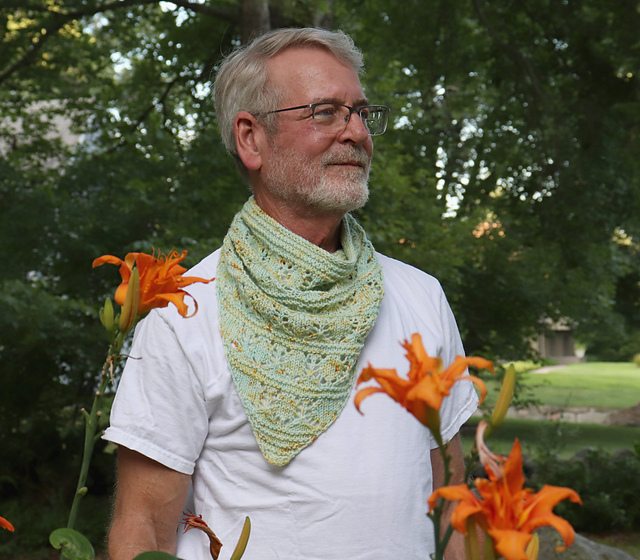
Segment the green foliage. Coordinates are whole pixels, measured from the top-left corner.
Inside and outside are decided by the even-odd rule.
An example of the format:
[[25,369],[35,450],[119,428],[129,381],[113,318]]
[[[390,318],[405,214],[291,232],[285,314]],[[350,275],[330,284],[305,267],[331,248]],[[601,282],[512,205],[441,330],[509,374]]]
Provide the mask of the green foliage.
[[603,318],[602,322],[596,325],[584,337],[588,347],[587,359],[594,361],[607,361],[630,362],[640,346],[640,330],[630,326],[622,315],[618,313],[614,313]]
[[70,529],[64,528],[53,531],[50,536],[50,541],[53,547],[62,551],[62,557],[68,560],[94,560],[95,554],[93,547],[86,537],[77,531]]
[[[2,500],[3,516],[9,517],[16,528],[15,533],[0,534],[0,557],[9,559],[26,558],[30,560],[48,559],[53,556],[49,537],[53,528],[65,526],[68,518],[70,502],[66,493],[61,488],[44,485],[39,487],[40,495],[25,493],[9,497],[5,493]],[[79,520],[77,529],[93,544],[98,552],[104,550],[106,530],[108,526],[111,506],[110,490],[105,492],[99,483],[97,487],[93,485],[83,504],[83,514]],[[64,465],[68,470],[73,470],[71,478],[77,478],[77,465]],[[93,474],[100,473],[101,469],[99,465]],[[113,479],[109,482],[113,485]]]
[[[25,5],[25,10],[0,9],[22,28],[20,33],[8,34],[0,56],[0,117],[18,121],[22,129],[0,126],[0,251],[11,258],[0,272],[0,453],[0,494],[3,504],[17,496],[47,511],[56,510],[58,501],[69,507],[79,467],[83,426],[79,408],[90,406],[107,347],[97,316],[97,304],[112,293],[120,278],[116,270],[90,269],[93,258],[106,253],[123,257],[128,250],[157,248],[168,252],[172,247],[190,250],[190,265],[219,245],[226,227],[246,192],[219,143],[206,91],[199,92],[212,66],[211,55],[221,56],[209,40],[214,29],[195,16],[176,26],[176,13],[162,11],[157,5],[105,13],[103,18],[69,18],[63,30],[43,37],[37,63],[25,65],[9,76],[1,73],[22,57],[33,37],[56,23],[56,13]],[[99,455],[92,468],[90,492],[100,496],[112,493],[114,462]],[[72,119],[73,132],[82,133],[84,141],[76,146],[46,139],[46,134],[55,134],[54,118],[61,116]],[[131,68],[118,72],[110,59],[117,52],[131,59]],[[60,11],[91,9],[70,1]],[[67,522],[65,517],[47,526],[46,532]],[[157,35],[173,24],[173,31],[164,40]],[[36,543],[26,543],[21,536],[16,538],[28,550]],[[193,44],[205,45],[197,56]],[[217,21],[221,36],[227,24]]]
[[622,531],[636,529],[640,524],[640,505],[637,498],[640,492],[640,457],[636,452],[621,453],[613,455],[592,449],[586,449],[567,461],[550,454],[540,457],[536,462],[532,483],[539,488],[544,484],[570,487],[577,491],[583,502],[582,506],[563,502],[556,507],[555,513],[569,521],[577,531],[599,533]]
[[[548,420],[513,418],[508,418],[491,436],[489,444],[492,450],[503,455],[508,455],[516,438],[521,442],[524,452],[533,455],[543,451],[555,454],[564,459],[568,459],[585,447],[593,447],[609,453],[614,453],[620,450],[633,450],[640,442],[637,428],[624,426],[608,426],[596,424],[559,422]],[[471,450],[479,418],[472,418],[464,427],[462,432],[463,444],[465,451]]]
[[[390,104],[396,116],[392,150],[404,157],[397,174],[410,181],[401,201],[410,209],[404,229],[396,232],[396,240],[408,238],[414,257],[408,260],[441,278],[457,314],[468,351],[508,359],[525,355],[527,337],[535,333],[539,319],[566,316],[583,325],[585,336],[615,310],[616,291],[624,275],[638,272],[638,262],[631,264],[624,253],[634,246],[613,243],[614,231],[637,239],[639,198],[637,161],[626,149],[637,141],[640,112],[637,75],[639,47],[632,30],[640,17],[636,9],[620,9],[594,1],[577,4],[544,3],[534,11],[512,1],[508,6],[493,2],[387,2],[383,0],[360,0],[338,9],[343,27],[352,32],[367,56],[369,95]],[[425,222],[440,223],[461,234],[451,238],[434,228],[416,231],[416,216],[422,215]],[[378,144],[378,153],[389,149],[386,138]],[[433,222],[433,208],[442,212],[443,219]]]
[[542,362],[537,362],[530,360],[522,360],[518,361],[512,362],[518,374],[525,373],[538,369],[542,367]]

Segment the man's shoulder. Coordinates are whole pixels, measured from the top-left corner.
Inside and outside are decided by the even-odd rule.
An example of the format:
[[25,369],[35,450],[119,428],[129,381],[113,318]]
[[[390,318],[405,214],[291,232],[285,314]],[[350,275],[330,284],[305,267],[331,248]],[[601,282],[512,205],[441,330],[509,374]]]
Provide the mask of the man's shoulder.
[[189,269],[184,275],[186,277],[190,277],[213,278],[216,273],[221,250],[221,248],[219,248],[211,253]]
[[395,282],[418,284],[428,289],[437,290],[441,290],[440,282],[433,276],[414,266],[393,258],[387,256],[377,252],[376,255],[381,266],[386,283],[397,283]]

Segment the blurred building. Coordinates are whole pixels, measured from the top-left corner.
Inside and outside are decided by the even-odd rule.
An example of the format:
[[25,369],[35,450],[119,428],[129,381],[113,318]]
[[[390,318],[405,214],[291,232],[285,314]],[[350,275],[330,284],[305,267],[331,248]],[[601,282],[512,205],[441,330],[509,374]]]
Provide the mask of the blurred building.
[[567,364],[576,363],[584,361],[584,349],[577,347],[572,328],[568,322],[564,320],[554,322],[546,319],[543,323],[543,329],[538,336],[537,340],[532,341],[532,346],[542,359],[551,359],[557,361],[558,364]]

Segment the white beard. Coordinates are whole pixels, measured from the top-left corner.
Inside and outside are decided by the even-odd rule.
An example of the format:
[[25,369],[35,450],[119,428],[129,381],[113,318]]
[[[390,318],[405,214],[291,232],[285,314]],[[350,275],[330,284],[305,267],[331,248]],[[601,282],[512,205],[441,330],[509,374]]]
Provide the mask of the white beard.
[[[346,213],[364,206],[368,199],[369,158],[364,149],[351,146],[338,154],[324,154],[319,164],[300,158],[300,153],[290,149],[285,150],[275,147],[272,154],[273,160],[267,172],[262,176],[265,188],[282,200],[298,203],[323,213]],[[363,167],[352,168],[336,165],[348,161],[358,161]]]

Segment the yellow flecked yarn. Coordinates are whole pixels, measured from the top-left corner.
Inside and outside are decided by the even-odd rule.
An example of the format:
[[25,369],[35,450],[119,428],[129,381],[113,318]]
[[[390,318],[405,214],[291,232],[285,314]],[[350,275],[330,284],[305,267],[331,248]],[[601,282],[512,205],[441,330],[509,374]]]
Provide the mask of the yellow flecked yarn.
[[285,465],[330,426],[346,404],[355,379],[357,361],[365,339],[375,322],[383,293],[382,271],[370,242],[353,217],[346,215],[342,223],[341,250],[331,254],[289,231],[269,216],[250,198],[234,219],[223,244],[216,277],[220,316],[220,329],[227,359],[236,387],[263,455],[272,464]]

